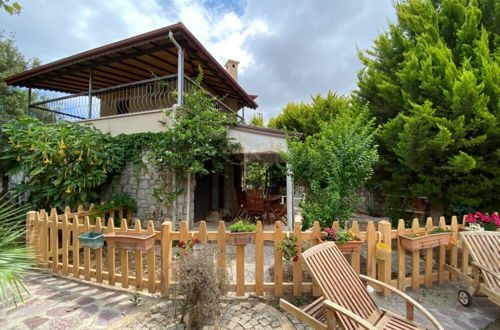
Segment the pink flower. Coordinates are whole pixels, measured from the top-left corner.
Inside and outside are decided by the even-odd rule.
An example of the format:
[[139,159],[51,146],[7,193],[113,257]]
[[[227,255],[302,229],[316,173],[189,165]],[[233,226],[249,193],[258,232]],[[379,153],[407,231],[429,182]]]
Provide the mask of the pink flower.
[[297,262],[299,259],[298,255],[297,257],[296,255],[292,260],[293,262]]
[[478,211],[473,214],[478,218],[482,219],[483,215],[484,214]]
[[496,226],[500,227],[500,219],[498,219],[496,220],[495,221]]
[[490,216],[488,215],[481,217],[481,220],[484,222],[489,223],[490,221]]
[[472,213],[469,213],[466,217],[466,221],[470,223],[474,223],[476,222],[476,218],[474,217]]
[[495,222],[499,220],[500,220],[500,218],[498,214],[494,213],[490,215],[491,220],[495,221]]
[[188,253],[185,253],[182,255],[187,256],[188,256]]

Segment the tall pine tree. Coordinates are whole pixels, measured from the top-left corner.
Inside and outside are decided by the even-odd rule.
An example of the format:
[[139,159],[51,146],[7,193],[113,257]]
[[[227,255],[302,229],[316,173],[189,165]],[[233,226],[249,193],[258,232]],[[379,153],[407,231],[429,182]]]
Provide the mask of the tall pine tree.
[[451,211],[453,206],[464,206],[490,211],[500,209],[500,41],[500,2],[493,0],[405,0],[396,2],[397,23],[391,24],[388,31],[377,38],[372,49],[360,53],[360,58],[365,67],[358,73],[358,88],[357,95],[362,102],[367,104],[381,128],[377,137],[381,159],[376,171],[376,177],[386,192],[398,195],[430,197],[432,215]]

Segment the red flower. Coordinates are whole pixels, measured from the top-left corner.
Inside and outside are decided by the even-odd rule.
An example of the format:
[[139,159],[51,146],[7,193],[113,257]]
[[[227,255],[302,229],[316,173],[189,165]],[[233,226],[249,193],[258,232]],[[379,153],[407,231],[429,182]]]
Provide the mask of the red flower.
[[476,219],[472,213],[469,213],[466,218],[466,221],[470,223],[475,223],[476,221]]
[[184,241],[180,241],[178,244],[178,245],[180,248],[184,248],[186,244]]
[[187,256],[188,256],[188,253],[185,253],[182,255]]
[[491,220],[489,215],[485,215],[487,216],[484,216],[481,218],[483,222],[489,223],[490,221]]
[[474,213],[474,215],[479,218],[481,219],[483,217],[483,213],[482,213],[478,211]]
[[196,244],[200,243],[199,239],[195,238],[193,243]]
[[292,260],[293,262],[297,262],[299,259],[298,255],[297,257],[296,255]]

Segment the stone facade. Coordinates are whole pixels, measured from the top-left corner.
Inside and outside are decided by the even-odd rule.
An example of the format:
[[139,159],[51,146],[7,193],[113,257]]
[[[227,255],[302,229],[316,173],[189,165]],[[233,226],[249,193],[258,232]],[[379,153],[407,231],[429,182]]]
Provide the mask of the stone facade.
[[[145,156],[142,161],[147,165],[143,168],[139,168],[130,164],[127,164],[120,176],[114,178],[105,190],[103,195],[103,199],[108,199],[117,194],[121,193],[125,193],[137,201],[137,212],[132,216],[142,220],[144,227],[147,220],[153,220],[157,230],[159,230],[161,223],[166,220],[171,220],[173,217],[173,207],[165,205],[157,200],[153,195],[153,188],[161,183],[161,179],[157,172],[148,164]],[[177,198],[177,220],[184,220],[193,219],[194,213],[194,195],[195,181],[194,178],[191,182],[190,214],[189,219],[187,213],[188,204],[187,197],[187,180],[177,180],[177,187],[183,187],[184,191]],[[172,176],[169,172],[166,177],[167,182],[172,182]]]

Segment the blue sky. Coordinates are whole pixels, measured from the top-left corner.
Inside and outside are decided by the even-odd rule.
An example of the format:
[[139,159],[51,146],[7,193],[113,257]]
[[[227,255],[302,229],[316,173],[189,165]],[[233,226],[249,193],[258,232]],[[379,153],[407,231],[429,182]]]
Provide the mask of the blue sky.
[[326,93],[329,89],[342,93],[348,93],[356,87],[356,72],[361,68],[355,48],[368,49],[378,34],[387,30],[389,21],[395,21],[395,13],[390,0],[228,0],[224,1],[208,0],[88,0],[84,1],[70,0],[61,1],[47,0],[19,0],[24,9],[20,16],[10,16],[0,12],[0,29],[6,33],[14,33],[20,50],[28,57],[36,56],[45,63],[131,36],[182,21],[216,58],[223,65],[228,58],[240,61],[239,82],[248,93],[258,95],[259,112],[264,113],[265,120],[276,115],[289,102],[309,101],[311,95]]

